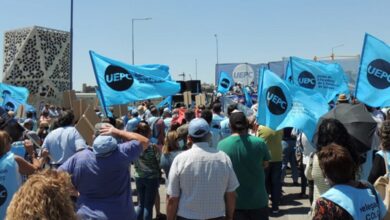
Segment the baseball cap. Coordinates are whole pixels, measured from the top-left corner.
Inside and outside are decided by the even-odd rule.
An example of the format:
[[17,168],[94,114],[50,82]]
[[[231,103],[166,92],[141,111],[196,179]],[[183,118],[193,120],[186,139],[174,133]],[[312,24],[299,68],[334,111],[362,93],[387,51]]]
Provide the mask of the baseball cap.
[[116,139],[114,137],[110,136],[98,135],[93,142],[93,147],[92,145],[93,151],[97,157],[106,157],[110,155],[111,155],[112,152],[117,149],[118,145],[118,143]]
[[202,118],[198,118],[191,120],[190,125],[189,123],[188,134],[192,137],[199,138],[203,137],[209,133],[210,129],[209,124]]
[[229,118],[229,121],[230,125],[239,130],[247,129],[248,127],[248,121],[244,113],[239,111],[233,111],[233,112]]

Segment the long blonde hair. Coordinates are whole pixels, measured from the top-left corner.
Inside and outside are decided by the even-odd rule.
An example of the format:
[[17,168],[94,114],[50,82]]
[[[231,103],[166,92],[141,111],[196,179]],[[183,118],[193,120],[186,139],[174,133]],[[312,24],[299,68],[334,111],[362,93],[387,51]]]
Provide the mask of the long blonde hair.
[[51,219],[63,219],[76,220],[77,218],[70,196],[70,193],[73,187],[68,173],[51,170],[45,170],[45,171],[32,175],[14,195],[9,206],[8,205],[6,220],[33,219],[47,220]]
[[164,154],[167,154],[171,152],[179,149],[178,139],[178,135],[177,131],[173,130],[168,132],[165,138],[164,143],[162,150],[163,155]]

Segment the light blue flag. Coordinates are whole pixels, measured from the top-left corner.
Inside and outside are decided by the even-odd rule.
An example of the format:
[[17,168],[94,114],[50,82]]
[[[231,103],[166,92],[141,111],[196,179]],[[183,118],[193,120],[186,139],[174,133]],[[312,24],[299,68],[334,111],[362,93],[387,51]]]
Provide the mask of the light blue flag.
[[219,80],[218,83],[218,87],[217,92],[221,93],[222,94],[226,94],[232,86],[233,86],[234,82],[233,78],[228,73],[224,72],[220,72]]
[[[91,60],[93,65],[98,86],[101,92],[101,97],[106,106],[125,104],[131,102],[163,97],[175,94],[180,91],[180,84],[166,79],[170,73],[165,73],[165,78],[159,77],[163,68],[146,68],[139,66],[133,66],[101,56],[92,51],[90,51]],[[167,66],[165,70],[169,70]]]
[[157,108],[168,107],[169,110],[172,110],[172,96],[168,96],[157,105]]
[[5,99],[6,95],[9,95],[14,99],[18,100],[22,102],[27,102],[27,100],[29,96],[29,91],[27,88],[23,87],[15,86],[3,83],[0,83],[0,93],[2,98]]
[[292,83],[292,72],[290,62],[288,62],[286,69],[285,75],[284,76],[284,80],[288,81],[288,82]]
[[250,108],[253,104],[251,95],[249,93],[247,87],[244,87],[243,90],[243,92],[245,96],[245,105]]
[[23,105],[24,103],[11,97],[9,94],[6,94],[3,100],[3,106],[6,111],[12,111],[16,112],[20,105]]
[[167,80],[172,80],[171,77],[171,75],[169,73],[169,67],[165,65],[157,64],[147,64],[143,65],[138,65],[135,67],[139,67],[147,70],[149,71],[145,71],[144,74],[151,77],[155,77],[155,76],[166,79]]
[[314,134],[318,120],[322,115],[328,112],[328,106],[327,102],[321,94],[315,91],[297,86],[287,82],[279,77],[274,73],[269,70],[261,69],[260,71],[261,77],[259,82],[258,97],[258,112],[257,119],[259,124],[266,126],[274,130],[279,130],[286,127],[293,127],[302,130],[309,139],[311,140]]
[[289,66],[287,70],[286,76],[292,80],[293,84],[309,89],[317,91],[323,95],[328,102],[332,101],[336,95],[342,93],[349,94],[348,83],[347,78],[343,70],[340,65],[335,63],[329,64],[321,62],[294,57],[290,57]]
[[366,33],[361,58],[359,71],[358,78],[356,85],[355,95],[358,100],[370,106],[375,107],[385,107],[390,106],[390,46],[378,39]]

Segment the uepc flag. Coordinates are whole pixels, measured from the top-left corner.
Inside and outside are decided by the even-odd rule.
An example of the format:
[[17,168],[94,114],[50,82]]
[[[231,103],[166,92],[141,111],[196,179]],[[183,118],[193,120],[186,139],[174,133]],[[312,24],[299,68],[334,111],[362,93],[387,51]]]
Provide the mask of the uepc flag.
[[277,130],[287,127],[293,127],[302,130],[309,139],[311,140],[315,131],[317,122],[320,117],[328,111],[328,106],[327,102],[321,94],[315,91],[297,86],[287,82],[282,79],[274,73],[264,68],[260,70],[261,78],[259,82],[258,97],[258,114],[257,116],[258,124],[264,125],[272,129]]
[[218,83],[218,87],[217,92],[224,94],[228,92],[231,86],[233,86],[234,82],[233,79],[228,73],[224,72],[220,72],[220,75]]
[[342,93],[349,94],[348,81],[346,76],[342,68],[339,64],[335,63],[330,64],[311,60],[303,59],[296,57],[290,57],[289,66],[287,69],[286,76],[292,80],[293,84],[309,89],[314,90],[322,94],[328,102],[332,101],[336,95]]
[[20,105],[23,105],[24,103],[11,97],[11,96],[7,94],[7,96],[6,94],[3,100],[3,106],[6,111],[12,111],[16,112]]
[[27,100],[29,96],[29,91],[27,88],[23,87],[15,86],[3,83],[0,83],[0,94],[3,99],[5,99],[7,95],[11,96],[13,99],[18,100],[22,102],[27,102]]
[[169,96],[167,97],[158,104],[157,105],[156,107],[159,108],[168,107],[169,110],[172,110],[172,96]]
[[252,98],[248,91],[248,88],[244,86],[243,91],[245,98],[245,104],[247,107],[251,107],[253,105]]
[[[140,66],[136,66],[130,65],[101,56],[90,50],[90,54],[96,77],[97,83],[101,92],[101,98],[105,105],[106,106],[110,106],[120,104],[126,104],[130,102],[156,98],[163,97],[175,94],[180,91],[180,84],[167,79],[168,74],[164,74],[164,78],[157,76],[161,74],[162,68],[154,69],[156,68],[147,68]],[[164,68],[167,72],[168,67]]]
[[357,99],[362,102],[373,107],[381,107],[390,106],[390,49],[389,45],[378,39],[366,33],[363,48],[360,64],[360,68],[356,85],[356,89],[355,94]]

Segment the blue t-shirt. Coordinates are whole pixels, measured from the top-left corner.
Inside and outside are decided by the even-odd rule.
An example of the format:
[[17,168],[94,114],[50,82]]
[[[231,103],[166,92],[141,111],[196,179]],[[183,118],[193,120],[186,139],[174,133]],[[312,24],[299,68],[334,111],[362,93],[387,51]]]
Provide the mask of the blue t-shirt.
[[21,185],[21,177],[19,173],[17,163],[14,158],[14,154],[11,152],[6,152],[0,159],[0,219],[5,219],[6,213],[7,208],[11,201],[14,194],[18,190]]
[[51,161],[50,164],[63,164],[64,162],[78,151],[83,149],[87,146],[85,141],[75,127],[71,126],[61,127],[56,129],[49,133],[45,139],[43,144],[43,148],[46,148],[49,152]]
[[132,201],[130,182],[129,166],[131,162],[138,158],[142,151],[142,145],[137,141],[132,141],[117,145],[118,147],[112,154],[106,157],[97,157],[90,149],[86,149],[76,154],[58,168],[71,174],[73,184],[80,194],[77,203],[77,214],[83,219],[96,219],[100,220],[113,219],[134,220],[136,217]]

